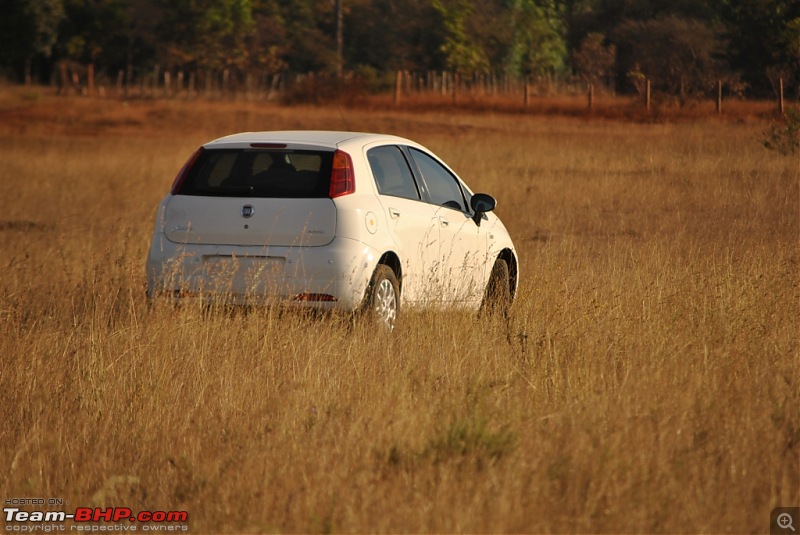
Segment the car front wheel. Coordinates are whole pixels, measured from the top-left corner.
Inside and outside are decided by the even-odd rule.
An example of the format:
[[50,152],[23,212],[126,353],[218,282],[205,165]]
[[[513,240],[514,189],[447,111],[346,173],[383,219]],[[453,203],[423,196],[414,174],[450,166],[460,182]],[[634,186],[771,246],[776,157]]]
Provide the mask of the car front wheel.
[[510,271],[506,260],[498,258],[493,266],[483,303],[481,309],[481,313],[491,315],[501,314],[506,317],[512,302],[511,293]]

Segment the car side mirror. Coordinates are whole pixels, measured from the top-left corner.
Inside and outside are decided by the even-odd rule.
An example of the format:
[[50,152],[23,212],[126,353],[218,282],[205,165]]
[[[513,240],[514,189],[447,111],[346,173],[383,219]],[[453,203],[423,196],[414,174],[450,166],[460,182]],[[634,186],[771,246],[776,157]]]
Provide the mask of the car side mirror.
[[488,194],[478,193],[472,196],[470,202],[471,207],[474,213],[473,220],[479,227],[484,214],[488,212],[492,211],[496,208],[497,200]]

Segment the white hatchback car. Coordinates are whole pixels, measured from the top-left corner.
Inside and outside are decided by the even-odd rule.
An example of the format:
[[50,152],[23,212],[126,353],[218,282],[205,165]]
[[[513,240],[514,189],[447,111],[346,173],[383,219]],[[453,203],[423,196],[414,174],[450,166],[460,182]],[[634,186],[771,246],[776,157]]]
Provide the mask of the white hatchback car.
[[473,194],[454,172],[426,148],[410,140],[389,135],[320,131],[284,131],[236,134],[212,141],[199,148],[184,165],[159,207],[147,263],[148,297],[164,294],[178,298],[220,299],[230,303],[275,302],[310,307],[370,312],[391,330],[401,307],[432,306],[503,309],[509,307],[518,288],[518,256],[505,226],[492,212],[497,202],[487,194]]

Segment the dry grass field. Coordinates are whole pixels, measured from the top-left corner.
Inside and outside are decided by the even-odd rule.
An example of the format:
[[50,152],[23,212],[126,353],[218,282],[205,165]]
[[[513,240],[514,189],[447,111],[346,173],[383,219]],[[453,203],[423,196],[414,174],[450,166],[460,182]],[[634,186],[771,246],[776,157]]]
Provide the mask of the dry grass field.
[[[713,533],[767,532],[772,507],[800,505],[800,250],[800,161],[765,150],[759,142],[768,123],[760,115],[639,122],[480,110],[305,107],[250,103],[97,100],[2,88],[0,101],[0,498],[64,498],[69,506],[114,506],[142,510],[188,511],[190,532],[540,533],[544,532]],[[522,286],[509,321],[452,313],[407,314],[393,336],[378,336],[365,325],[269,309],[231,312],[146,304],[144,262],[157,204],[190,151],[206,140],[236,131],[288,128],[351,129],[399,134],[419,141],[444,157],[477,191],[491,192],[520,252]]]

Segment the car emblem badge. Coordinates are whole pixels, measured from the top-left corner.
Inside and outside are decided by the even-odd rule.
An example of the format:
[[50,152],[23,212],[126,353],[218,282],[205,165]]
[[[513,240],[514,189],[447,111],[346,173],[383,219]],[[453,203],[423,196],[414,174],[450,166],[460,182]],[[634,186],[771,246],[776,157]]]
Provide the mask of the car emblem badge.
[[241,214],[243,218],[249,218],[253,216],[254,212],[254,207],[248,204],[243,206],[241,210]]

